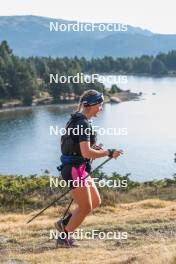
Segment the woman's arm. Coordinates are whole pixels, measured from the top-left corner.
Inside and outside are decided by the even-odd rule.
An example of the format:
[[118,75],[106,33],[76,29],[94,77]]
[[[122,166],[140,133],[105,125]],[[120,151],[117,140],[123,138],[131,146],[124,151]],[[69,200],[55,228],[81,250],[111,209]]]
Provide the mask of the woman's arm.
[[96,150],[90,147],[90,142],[86,141],[82,141],[84,142],[80,142],[80,147],[82,156],[85,158],[90,159],[94,159],[106,156],[108,156],[109,152],[108,150],[102,150],[104,149]]

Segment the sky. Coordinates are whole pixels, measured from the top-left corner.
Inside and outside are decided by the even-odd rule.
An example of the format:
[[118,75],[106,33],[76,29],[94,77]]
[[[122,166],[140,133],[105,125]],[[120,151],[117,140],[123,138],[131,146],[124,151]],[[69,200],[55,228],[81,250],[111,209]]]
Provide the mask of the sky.
[[148,29],[155,33],[176,34],[176,17],[175,13],[176,7],[176,0],[107,0],[61,0],[0,0],[0,16],[13,15],[35,15],[72,20],[76,20],[82,22],[107,22],[122,23],[140,27],[144,29]]

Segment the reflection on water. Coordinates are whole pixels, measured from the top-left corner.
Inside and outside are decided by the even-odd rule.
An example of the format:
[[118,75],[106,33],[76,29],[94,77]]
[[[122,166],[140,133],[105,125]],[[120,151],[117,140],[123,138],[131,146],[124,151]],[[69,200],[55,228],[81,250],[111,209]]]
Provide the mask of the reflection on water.
[[[174,154],[176,151],[176,127],[175,118],[176,108],[175,104],[176,98],[176,78],[163,78],[157,79],[142,77],[128,77],[128,83],[120,86],[124,89],[130,89],[131,91],[143,93],[143,100],[131,102],[125,102],[118,105],[114,104],[106,104],[103,111],[97,119],[93,120],[95,125],[106,128],[110,127],[114,128],[126,128],[128,132],[127,136],[117,136],[99,135],[99,142],[103,143],[105,147],[118,147],[124,149],[124,156],[115,161],[115,159],[104,166],[103,170],[108,173],[115,171],[124,174],[131,172],[131,177],[141,181],[159,178],[170,177],[175,173]],[[72,106],[61,106],[53,105],[51,106],[43,106],[0,112],[0,172],[9,174],[11,173],[28,175],[36,173],[41,174],[43,170],[48,169],[52,174],[57,175],[56,167],[59,163],[60,148],[59,144],[60,136],[50,135],[50,126],[56,127],[60,128],[64,126],[71,112],[76,108]],[[100,163],[102,158],[94,162],[94,166]]]

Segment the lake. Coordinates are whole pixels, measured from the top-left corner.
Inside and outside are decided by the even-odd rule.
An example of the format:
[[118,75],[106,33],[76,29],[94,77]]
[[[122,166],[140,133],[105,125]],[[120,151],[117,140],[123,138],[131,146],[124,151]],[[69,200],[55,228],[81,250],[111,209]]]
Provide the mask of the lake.
[[[123,128],[127,131],[126,135],[121,134],[111,135],[99,135],[98,142],[103,143],[105,148],[112,148],[116,147],[124,150],[124,155],[116,160],[112,160],[104,166],[103,171],[107,173],[117,172],[123,175],[127,173],[131,173],[131,178],[135,180],[142,181],[172,177],[176,172],[174,160],[174,154],[176,150],[176,77],[170,77],[158,78],[144,77],[128,76],[126,84],[119,84],[120,87],[125,90],[129,89],[134,92],[142,92],[141,100],[135,101],[125,102],[118,104],[105,104],[103,112],[93,121],[94,125],[106,128],[110,127],[122,132]],[[20,174],[24,175],[37,174],[41,174],[47,168],[52,175],[59,175],[55,167],[60,164],[59,160],[60,150],[60,135],[50,134],[50,126],[63,128],[73,109],[72,107],[64,107],[56,105],[49,106],[40,106],[16,109],[17,110],[0,111],[0,173],[7,174]],[[104,158],[95,161],[93,167],[102,162]]]

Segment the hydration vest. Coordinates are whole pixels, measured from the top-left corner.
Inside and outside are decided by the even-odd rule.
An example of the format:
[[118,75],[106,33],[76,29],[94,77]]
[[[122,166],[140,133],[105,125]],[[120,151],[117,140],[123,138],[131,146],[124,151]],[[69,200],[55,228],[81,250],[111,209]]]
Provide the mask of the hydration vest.
[[[72,114],[70,119],[67,123],[65,128],[66,130],[66,131],[65,135],[62,135],[61,138],[61,151],[63,155],[70,155],[81,156],[80,146],[79,144],[79,140],[78,136],[74,135],[73,136],[72,129],[80,125],[78,121],[82,120],[86,120],[88,122],[86,117],[82,114],[78,112],[74,113],[76,114]],[[96,135],[95,130],[94,132],[90,123],[90,146],[93,146],[96,142]],[[69,130],[67,129],[70,128]]]

